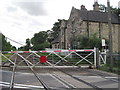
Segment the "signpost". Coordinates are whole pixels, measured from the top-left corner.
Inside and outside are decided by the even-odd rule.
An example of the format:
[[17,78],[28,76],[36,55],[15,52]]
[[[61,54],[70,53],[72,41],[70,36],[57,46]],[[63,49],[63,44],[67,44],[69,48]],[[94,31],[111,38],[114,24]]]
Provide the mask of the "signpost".
[[105,39],[102,39],[102,47],[105,47],[106,46],[105,41]]

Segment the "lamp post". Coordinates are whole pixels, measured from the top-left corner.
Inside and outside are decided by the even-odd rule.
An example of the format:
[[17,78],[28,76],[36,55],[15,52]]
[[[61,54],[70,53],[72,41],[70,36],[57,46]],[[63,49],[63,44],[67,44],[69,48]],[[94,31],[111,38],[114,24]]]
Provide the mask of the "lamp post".
[[110,2],[111,1],[107,0],[108,13],[108,26],[109,38],[109,51],[110,63],[110,70],[112,71],[113,64],[112,51],[112,35],[111,22],[111,13],[110,6]]

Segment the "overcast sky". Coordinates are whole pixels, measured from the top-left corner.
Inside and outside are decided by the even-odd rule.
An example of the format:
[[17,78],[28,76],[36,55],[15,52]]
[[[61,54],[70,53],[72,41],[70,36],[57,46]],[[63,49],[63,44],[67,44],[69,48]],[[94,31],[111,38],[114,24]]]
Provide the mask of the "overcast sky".
[[[28,38],[32,38],[34,34],[34,33],[38,33],[40,31],[50,30],[53,26],[54,23],[59,19],[66,19],[66,21],[69,17],[72,6],[73,6],[78,9],[80,9],[80,7],[82,4],[85,5],[88,10],[92,10],[93,8],[93,4],[95,0],[0,0],[0,32],[2,32],[5,36],[10,38],[20,43],[25,44],[25,40]],[[118,7],[118,3],[120,0],[110,0],[111,4],[111,6],[116,7]],[[98,0],[99,4],[102,4],[106,5],[107,4],[107,0]],[[18,47],[21,46],[12,42],[10,43]]]

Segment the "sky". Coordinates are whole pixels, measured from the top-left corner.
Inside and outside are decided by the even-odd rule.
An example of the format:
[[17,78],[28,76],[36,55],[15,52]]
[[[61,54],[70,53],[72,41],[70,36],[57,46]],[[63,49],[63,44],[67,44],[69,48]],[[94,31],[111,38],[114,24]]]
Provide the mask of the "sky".
[[[82,5],[86,5],[84,6],[89,10],[93,10],[93,5],[95,0],[0,0],[0,32],[2,32],[5,36],[18,42],[24,45],[27,38],[31,38],[33,37],[35,33],[37,33],[41,31],[51,30],[51,27],[52,29],[54,23],[57,22],[58,19],[65,19],[67,20],[69,18],[71,9],[72,9],[72,6],[78,9],[80,9],[81,4]],[[110,5],[114,7],[118,7],[118,3],[120,0],[108,0],[110,1]],[[103,4],[107,6],[107,0],[98,0],[99,5],[100,4]],[[17,47],[18,47],[22,46],[11,41],[10,42],[11,44]]]

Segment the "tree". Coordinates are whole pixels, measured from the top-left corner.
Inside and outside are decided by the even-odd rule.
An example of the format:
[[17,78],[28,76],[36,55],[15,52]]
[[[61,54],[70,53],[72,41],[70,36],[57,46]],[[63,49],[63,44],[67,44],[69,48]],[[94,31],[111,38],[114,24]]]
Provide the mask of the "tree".
[[24,50],[28,50],[31,49],[30,41],[29,37],[27,40],[26,38],[26,45],[24,46]]
[[48,43],[49,41],[50,47],[48,48],[52,48],[52,42],[54,39],[52,35],[52,31],[51,30],[47,30],[48,37],[47,38]]
[[[120,8],[113,8],[113,6],[110,7],[112,13],[116,13],[118,17],[119,15],[120,17]],[[102,4],[101,3],[99,7],[100,11],[104,12],[108,12],[108,10],[106,6]]]
[[99,6],[100,11],[105,12],[107,11],[107,7],[105,5],[101,4]]
[[94,35],[90,37],[84,36],[78,38],[77,41],[77,42],[80,44],[76,46],[79,46],[76,48],[80,48],[84,49],[88,48],[92,48],[96,47],[101,49],[101,39],[97,37],[97,35],[95,33]]
[[33,38],[31,40],[32,45],[33,45],[32,49],[35,50],[41,50],[49,47],[50,43],[49,45],[48,38],[48,33],[46,31],[42,31],[38,33],[35,33]]
[[52,30],[52,34],[51,32],[53,38],[55,39],[56,38],[59,36],[60,29],[61,21],[63,20],[58,19],[58,21],[54,23]]
[[24,49],[25,51],[24,46],[20,47],[17,49],[20,51],[24,51]]
[[10,42],[7,42],[7,38],[1,33],[0,34],[0,38],[1,42],[0,43],[1,43],[2,51],[5,51],[16,50],[16,47],[11,45]]

